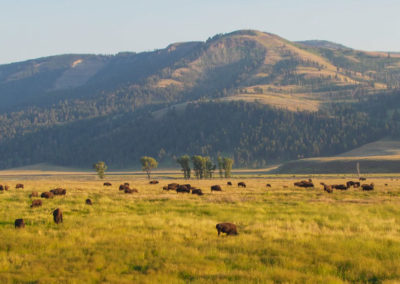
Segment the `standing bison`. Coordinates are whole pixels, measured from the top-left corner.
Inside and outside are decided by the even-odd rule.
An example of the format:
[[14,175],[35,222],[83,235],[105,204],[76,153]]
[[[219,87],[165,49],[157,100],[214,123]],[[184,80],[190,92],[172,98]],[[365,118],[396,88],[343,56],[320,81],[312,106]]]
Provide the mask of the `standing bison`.
[[239,182],[238,185],[238,187],[241,187],[246,188],[246,184],[243,182]]
[[15,228],[24,228],[25,226],[24,220],[22,219],[16,219],[14,225],[15,223]]
[[42,206],[42,201],[39,199],[35,200],[33,200],[31,206],[31,208],[39,207]]
[[222,189],[220,185],[215,185],[211,186],[211,191],[222,191]]
[[61,209],[58,208],[53,211],[53,218],[55,223],[58,224],[63,222],[63,214],[61,210]]
[[238,234],[237,229],[235,224],[229,223],[220,223],[216,225],[216,228],[218,232],[218,237],[222,231],[222,233],[226,233],[226,235],[236,235]]

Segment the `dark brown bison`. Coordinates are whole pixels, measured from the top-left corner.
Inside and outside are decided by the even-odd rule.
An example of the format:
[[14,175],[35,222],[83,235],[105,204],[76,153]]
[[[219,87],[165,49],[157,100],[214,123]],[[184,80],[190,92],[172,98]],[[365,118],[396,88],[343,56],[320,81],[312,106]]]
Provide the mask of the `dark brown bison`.
[[86,199],[85,203],[88,205],[92,205],[92,203],[91,199]]
[[4,190],[7,191],[9,190],[9,186],[8,185],[4,185]]
[[361,181],[365,181],[367,179],[364,177],[360,177],[359,180]]
[[63,214],[61,210],[61,209],[58,208],[53,211],[53,218],[55,223],[58,224],[63,222]]
[[109,182],[105,182],[104,181],[103,186],[111,186],[113,185]]
[[57,189],[53,189],[49,191],[51,192],[55,195],[66,195],[66,189],[59,188],[55,188]]
[[15,222],[15,228],[24,228],[25,226],[24,220],[22,219],[16,219]]
[[211,191],[222,191],[222,189],[220,185],[215,185],[211,186]]
[[190,193],[190,188],[185,185],[180,185],[176,188],[176,192],[179,193]]
[[365,184],[361,185],[363,191],[369,191],[374,190],[374,183],[370,183],[372,184]]
[[246,188],[246,186],[245,182],[239,182],[238,185],[238,187],[241,187]]
[[351,181],[347,181],[349,182],[346,182],[347,187],[350,188],[350,187],[357,188],[360,186],[360,182]]
[[201,189],[199,189],[193,188],[192,190],[192,194],[196,194],[200,196],[204,194],[203,193]]
[[137,193],[139,191],[137,189],[133,188],[125,188],[124,193],[129,194]]
[[23,184],[16,184],[15,188],[18,189],[18,188],[22,188],[23,190],[24,186]]
[[271,187],[271,185],[270,184],[266,184],[266,187]]
[[232,186],[232,182],[230,181],[228,181],[227,184],[228,186]]
[[347,185],[342,184],[338,184],[336,185],[332,185],[333,188],[339,190],[346,190],[348,189]]
[[226,235],[236,235],[238,234],[237,230],[236,225],[235,225],[231,223],[220,223],[216,225],[216,228],[218,232],[218,237],[222,231],[222,233],[226,233]]
[[29,196],[30,198],[34,197],[38,197],[38,195],[39,197],[38,192],[32,192]]
[[148,183],[153,184],[157,184],[160,182],[156,180],[153,180]]
[[179,184],[175,183],[171,183],[167,185],[168,190],[176,190],[179,186]]
[[42,200],[38,199],[37,200],[33,200],[31,206],[31,208],[39,207],[42,206]]
[[190,189],[192,189],[192,188],[191,184],[185,184],[183,185]]
[[4,189],[3,185],[0,185],[0,191],[3,191]]
[[307,188],[314,187],[314,184],[312,182],[303,180],[299,182],[295,182],[294,185],[294,186]]
[[51,192],[44,192],[41,194],[41,198],[44,198],[49,199],[54,197],[54,194]]

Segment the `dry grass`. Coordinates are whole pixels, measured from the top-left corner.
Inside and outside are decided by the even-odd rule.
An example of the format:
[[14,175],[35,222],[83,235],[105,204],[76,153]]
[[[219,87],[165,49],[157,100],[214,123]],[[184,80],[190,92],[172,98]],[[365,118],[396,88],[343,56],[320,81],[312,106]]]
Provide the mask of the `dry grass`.
[[[377,189],[372,192],[363,192],[357,189],[326,194],[319,185],[316,189],[299,189],[292,186],[295,179],[282,176],[246,179],[247,189],[240,189],[235,185],[240,179],[232,179],[234,187],[225,186],[227,180],[191,180],[190,183],[204,190],[205,196],[196,196],[163,191],[161,186],[170,182],[187,183],[183,180],[163,179],[159,185],[149,185],[146,179],[129,176],[110,176],[106,178],[114,184],[111,188],[104,187],[93,175],[68,176],[58,175],[44,177],[3,177],[0,183],[14,185],[22,179],[26,189],[20,190],[13,189],[0,195],[0,283],[52,283],[56,282],[77,283],[211,283],[322,282],[326,283],[400,281],[400,181],[388,177],[372,179]],[[45,191],[58,186],[67,188],[67,196],[44,201],[43,207],[31,210],[28,195],[31,191]],[[229,221],[238,225],[240,235],[236,237],[217,237],[215,223]],[[139,190],[139,194],[127,195],[119,192],[118,185],[126,180]],[[52,221],[50,211],[59,206],[64,212],[64,224],[56,226]],[[342,183],[347,179],[332,177],[314,177],[315,182]],[[22,230],[14,230],[13,224],[14,219],[23,217],[28,225]],[[209,187],[214,184],[222,184],[223,192],[210,192]],[[94,206],[84,205],[85,198],[92,198]],[[271,184],[271,188],[266,188],[266,183]]]

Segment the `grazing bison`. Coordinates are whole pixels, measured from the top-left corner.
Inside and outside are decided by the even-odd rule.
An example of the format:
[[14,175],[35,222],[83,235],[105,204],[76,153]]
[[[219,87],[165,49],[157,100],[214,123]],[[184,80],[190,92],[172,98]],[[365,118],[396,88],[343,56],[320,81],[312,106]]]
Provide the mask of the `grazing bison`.
[[85,203],[88,205],[92,205],[92,203],[91,199],[86,199]]
[[30,198],[34,197],[38,197],[38,192],[32,192],[29,196]]
[[61,210],[61,209],[58,208],[53,211],[53,218],[55,223],[58,224],[63,222],[63,214]]
[[176,192],[179,193],[190,193],[190,187],[187,187],[187,185],[180,185],[176,188]]
[[160,182],[156,180],[153,180],[148,183],[153,184],[157,184]]
[[0,191],[3,191],[4,189],[3,185],[0,185]]
[[270,184],[266,184],[266,187],[271,187],[271,185]]
[[22,219],[16,219],[15,222],[15,228],[24,228],[25,226],[24,220]]
[[176,190],[179,186],[179,184],[175,183],[171,183],[167,185],[168,190]]
[[4,185],[4,190],[7,191],[9,190],[9,186],[8,185]]
[[57,189],[53,189],[49,191],[51,192],[55,195],[66,195],[66,189],[59,188],[55,188]]
[[201,189],[199,189],[193,188],[192,190],[192,194],[196,194],[200,196],[204,194],[203,193]]
[[220,185],[215,185],[211,186],[211,191],[222,191],[222,189]]
[[18,189],[18,188],[22,188],[23,190],[24,186],[23,184],[16,184],[15,188]]
[[41,194],[41,198],[44,198],[49,199],[54,197],[54,194],[51,192],[44,192]]
[[227,184],[228,186],[232,186],[232,182],[230,181],[228,181]]
[[216,228],[218,232],[218,237],[222,231],[222,233],[226,233],[226,235],[236,235],[238,234],[237,230],[236,225],[235,225],[231,223],[220,223],[216,225]]
[[109,182],[105,182],[104,181],[103,186],[111,186],[113,185]]
[[125,188],[124,193],[129,194],[137,193],[139,191],[137,189],[133,188]]
[[365,184],[361,185],[363,191],[367,191],[374,190],[374,183],[370,183],[372,184]]
[[360,177],[359,180],[361,181],[365,181],[367,179],[364,177]]
[[299,182],[295,182],[294,185],[294,186],[307,188],[312,187],[314,187],[314,184],[312,182],[303,180]]
[[33,200],[31,206],[31,208],[39,207],[42,206],[42,200],[38,199],[37,200]]
[[332,185],[333,188],[339,190],[346,190],[348,189],[347,185],[342,184],[338,184],[336,185]]
[[241,187],[246,188],[246,184],[243,182],[239,182],[238,185],[238,187]]

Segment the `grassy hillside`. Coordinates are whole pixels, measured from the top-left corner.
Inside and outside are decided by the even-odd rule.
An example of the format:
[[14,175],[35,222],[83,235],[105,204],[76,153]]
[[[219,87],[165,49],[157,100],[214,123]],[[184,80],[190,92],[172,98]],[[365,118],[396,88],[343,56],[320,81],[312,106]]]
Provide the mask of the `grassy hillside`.
[[[400,195],[398,182],[387,179],[374,179],[377,189],[371,193],[353,189],[326,194],[320,187],[306,190],[292,187],[293,179],[247,179],[247,189],[224,186],[226,180],[189,181],[206,192],[204,196],[185,195],[164,191],[160,188],[171,180],[161,180],[161,185],[149,185],[147,181],[130,177],[112,177],[113,187],[106,188],[92,177],[78,176],[67,178],[58,177],[30,180],[24,180],[25,188],[0,193],[0,281],[4,283],[27,282],[53,283],[57,282],[166,283],[216,283],[305,282],[396,282],[400,280],[399,260],[400,253],[399,216]],[[29,195],[31,191],[46,191],[57,186],[66,187],[67,196],[43,201],[43,207],[31,209]],[[239,236],[217,236],[216,223],[229,221],[238,225]],[[140,192],[131,196],[118,191],[118,184],[128,181]],[[53,223],[51,213],[57,206],[64,211],[64,223],[59,225]],[[13,223],[15,218],[24,218],[26,223],[25,229],[16,230]],[[209,189],[212,184],[222,184],[224,192],[210,193]],[[343,183],[343,179],[322,179],[316,178],[314,182]],[[0,181],[13,186],[19,179]],[[85,198],[92,198],[93,206],[85,205]],[[265,183],[271,183],[271,188],[266,188]],[[188,183],[182,180],[173,180],[180,183]]]

